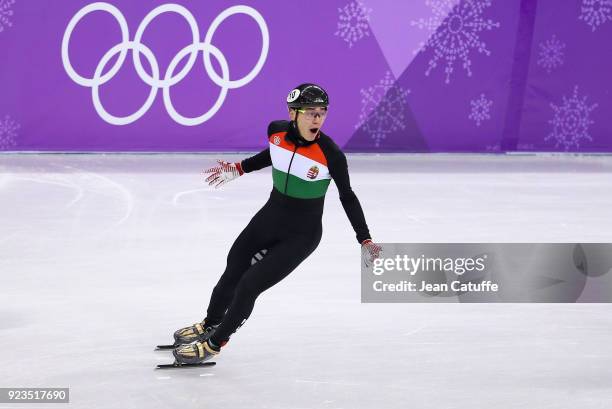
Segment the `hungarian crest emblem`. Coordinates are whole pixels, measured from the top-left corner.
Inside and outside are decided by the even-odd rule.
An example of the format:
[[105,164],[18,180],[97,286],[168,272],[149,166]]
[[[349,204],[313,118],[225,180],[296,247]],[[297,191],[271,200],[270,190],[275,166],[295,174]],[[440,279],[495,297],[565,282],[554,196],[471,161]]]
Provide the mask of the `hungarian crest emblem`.
[[307,175],[307,177],[311,179],[315,179],[319,173],[319,169],[317,166],[313,166],[308,170]]

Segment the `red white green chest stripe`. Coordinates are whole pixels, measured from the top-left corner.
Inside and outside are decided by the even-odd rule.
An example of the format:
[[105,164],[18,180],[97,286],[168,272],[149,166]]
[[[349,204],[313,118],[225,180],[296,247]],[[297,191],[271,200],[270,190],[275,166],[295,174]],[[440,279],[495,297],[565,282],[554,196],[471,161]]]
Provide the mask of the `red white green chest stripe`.
[[285,140],[286,132],[273,133],[269,138],[270,153],[273,171],[273,186],[282,193],[295,198],[317,198],[325,196],[326,192],[331,180],[326,158],[320,146],[316,143],[306,146],[297,147]]

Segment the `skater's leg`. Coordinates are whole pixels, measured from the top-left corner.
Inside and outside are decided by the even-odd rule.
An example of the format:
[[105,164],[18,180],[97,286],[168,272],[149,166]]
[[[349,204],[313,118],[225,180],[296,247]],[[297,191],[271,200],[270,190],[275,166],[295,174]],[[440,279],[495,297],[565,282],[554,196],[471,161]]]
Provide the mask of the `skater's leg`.
[[266,216],[265,208],[257,214],[235,240],[228,254],[226,268],[213,290],[207,311],[206,324],[215,325],[220,323],[234,295],[235,289],[243,275],[251,266],[251,261],[256,253],[274,243],[273,237],[269,235],[265,220]]
[[286,239],[269,249],[264,259],[251,267],[244,273],[237,286],[235,294],[221,323],[211,338],[213,344],[220,346],[229,340],[230,335],[250,316],[256,299],[260,294],[280,281],[290,273],[306,258],[315,250],[319,243],[321,236],[320,230],[307,235],[298,235]]

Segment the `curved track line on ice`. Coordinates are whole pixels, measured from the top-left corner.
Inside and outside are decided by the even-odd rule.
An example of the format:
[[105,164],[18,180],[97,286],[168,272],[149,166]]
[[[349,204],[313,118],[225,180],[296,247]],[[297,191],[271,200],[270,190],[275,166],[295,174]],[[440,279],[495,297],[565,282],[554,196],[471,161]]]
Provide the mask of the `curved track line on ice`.
[[124,199],[124,202],[126,206],[126,210],[124,216],[116,222],[106,229],[107,231],[115,228],[121,225],[130,217],[133,212],[134,206],[134,198],[131,192],[123,185],[115,181],[110,178],[97,173],[92,173],[84,171],[82,169],[71,167],[65,167],[71,169],[77,172],[81,175],[88,177],[96,178],[108,183],[116,188],[120,192]]
[[179,203],[180,199],[184,196],[195,194],[201,192],[206,192],[210,191],[210,188],[198,188],[200,189],[195,189],[183,191],[178,192],[173,195],[172,202],[173,206],[177,207],[182,204]]
[[[81,206],[77,210],[77,216],[72,224],[74,229],[80,224],[84,205],[82,202],[87,193],[94,194],[103,194],[99,192],[104,184],[111,187],[111,191],[118,191],[120,200],[125,206],[125,210],[121,218],[104,229],[98,232],[101,234],[118,227],[124,223],[132,214],[134,207],[134,199],[132,194],[126,187],[115,181],[105,176],[95,173],[85,172],[77,168],[67,167],[76,172],[74,176],[81,179],[79,181],[69,177],[63,177],[56,174],[52,174],[42,177],[28,176],[19,176],[12,174],[4,176],[1,180],[0,189],[6,189],[13,183],[18,183],[29,182],[42,185],[50,185],[62,187],[74,192],[74,196],[70,200],[65,203],[64,208],[74,208],[77,203],[81,202]],[[103,181],[103,184],[93,181],[96,179]]]

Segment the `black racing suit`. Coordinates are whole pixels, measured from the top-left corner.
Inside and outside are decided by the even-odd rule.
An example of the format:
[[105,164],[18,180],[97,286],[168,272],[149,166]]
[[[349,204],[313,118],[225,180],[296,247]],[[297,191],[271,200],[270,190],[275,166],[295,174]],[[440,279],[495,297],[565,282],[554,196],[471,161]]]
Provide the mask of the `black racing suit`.
[[[206,323],[212,325],[220,324],[211,338],[214,344],[223,345],[251,314],[256,298],[264,291],[282,280],[316,249],[322,236],[322,218],[325,194],[331,178],[335,181],[343,207],[355,231],[358,243],[371,238],[359,200],[351,189],[346,157],[332,139],[321,132],[315,141],[307,141],[300,136],[293,122],[285,121],[274,121],[268,127],[269,148],[241,162],[242,169],[247,173],[272,165],[274,186],[268,201],[255,215],[233,244],[227,257],[227,267],[214,289],[208,306]],[[252,256],[263,248],[269,250],[261,261],[251,265]]]

